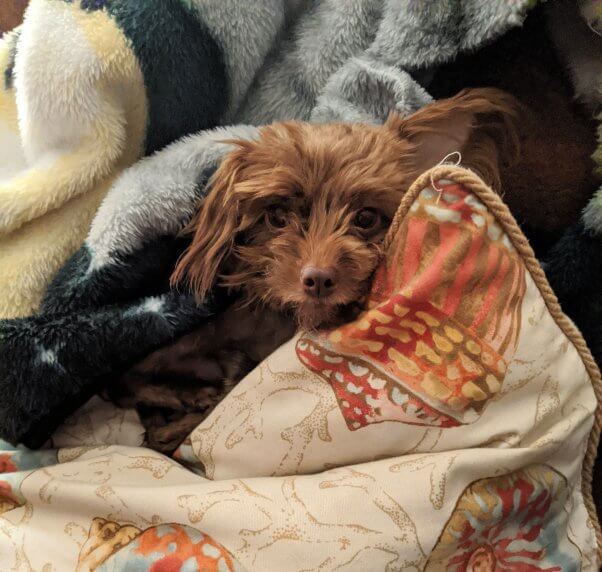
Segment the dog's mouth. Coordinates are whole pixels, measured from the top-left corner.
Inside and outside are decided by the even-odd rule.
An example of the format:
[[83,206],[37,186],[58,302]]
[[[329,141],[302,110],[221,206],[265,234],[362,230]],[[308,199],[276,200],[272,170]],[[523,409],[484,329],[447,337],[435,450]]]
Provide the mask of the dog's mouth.
[[299,329],[309,331],[333,329],[353,321],[365,308],[367,296],[370,290],[371,280],[367,279],[339,289],[326,296],[310,296],[301,294],[289,307],[296,319]]

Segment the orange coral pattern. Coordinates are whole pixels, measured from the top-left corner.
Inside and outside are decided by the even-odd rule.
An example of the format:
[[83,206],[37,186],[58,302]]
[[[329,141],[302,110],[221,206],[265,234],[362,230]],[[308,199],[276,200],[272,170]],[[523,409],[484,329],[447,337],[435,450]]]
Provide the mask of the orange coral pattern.
[[371,423],[389,420],[443,427],[475,422],[487,404],[500,390],[519,335],[522,302],[526,286],[524,268],[505,233],[479,200],[460,185],[440,180],[437,186],[439,193],[427,187],[414,203],[400,228],[395,247],[378,271],[366,311],[354,322],[327,333],[301,337],[296,352],[305,365],[331,383],[350,429],[357,429]]
[[178,524],[162,524],[143,530],[131,525],[123,525],[100,518],[95,518],[91,525],[88,540],[82,548],[78,563],[77,572],[108,572],[112,570],[147,570],[151,572],[176,572],[188,570],[200,570],[208,572],[235,572],[242,569],[226,549],[207,535],[189,526]]

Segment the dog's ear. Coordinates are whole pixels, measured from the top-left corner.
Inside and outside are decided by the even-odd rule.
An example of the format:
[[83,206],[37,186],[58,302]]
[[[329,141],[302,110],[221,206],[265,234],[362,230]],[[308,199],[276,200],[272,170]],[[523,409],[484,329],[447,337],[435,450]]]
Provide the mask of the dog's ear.
[[237,196],[235,189],[236,184],[242,180],[242,173],[246,165],[246,157],[250,143],[245,141],[225,141],[238,147],[227,155],[208,184],[210,190],[208,196],[202,201],[198,210],[182,233],[192,235],[192,242],[179,259],[171,278],[172,287],[182,282],[187,282],[198,301],[202,301],[216,283],[220,270],[232,252],[240,225]]
[[463,157],[462,163],[467,166],[487,171],[498,167],[498,162],[509,163],[516,159],[518,148],[517,121],[521,107],[518,101],[511,94],[492,88],[465,89],[452,98],[439,100],[425,106],[411,115],[403,117],[393,113],[388,119],[385,125],[414,146],[416,171],[422,172],[436,165],[452,152],[460,152]]

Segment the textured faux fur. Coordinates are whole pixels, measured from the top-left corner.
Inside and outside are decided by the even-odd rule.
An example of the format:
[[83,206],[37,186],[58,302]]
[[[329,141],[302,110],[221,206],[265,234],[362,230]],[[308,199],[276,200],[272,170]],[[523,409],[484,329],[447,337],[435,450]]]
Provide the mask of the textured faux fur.
[[549,32],[559,54],[569,73],[575,89],[575,95],[593,114],[598,111],[602,103],[602,37],[600,30],[595,29],[595,22],[590,11],[596,5],[601,3],[588,0],[582,3],[582,11],[578,10],[577,2],[569,0],[558,0],[550,3],[547,9],[547,21]]
[[[180,246],[173,238],[193,214],[198,198],[206,192],[205,183],[228,148],[220,139],[256,137],[255,128],[243,127],[194,135],[168,146],[129,170],[124,168],[145,153],[166,145],[170,139],[219,123],[258,124],[284,119],[382,122],[392,110],[406,115],[433,100],[427,89],[435,68],[468,50],[477,49],[522,22],[533,2],[526,0],[411,2],[404,0],[318,0],[195,0],[139,2],[132,0],[33,0],[18,37],[2,42],[0,57],[7,78],[0,93],[0,134],[18,140],[29,178],[25,201],[17,200],[23,172],[0,184],[0,230],[0,316],[26,315],[37,308],[49,278],[62,266],[44,299],[41,316],[0,324],[0,395],[11,393],[0,409],[0,436],[37,444],[52,427],[41,421],[75,395],[97,387],[109,367],[116,370],[195,325],[209,309],[196,310],[169,292],[161,280]],[[60,340],[68,340],[44,368],[40,368],[39,347],[50,348]],[[99,202],[103,201],[85,243],[63,267],[64,259],[80,244]],[[57,152],[69,159],[68,168],[57,168]],[[58,217],[47,231],[40,230],[46,217]],[[61,335],[62,328],[78,334]],[[21,242],[12,237],[23,231]]]
[[[561,238],[546,257],[544,268],[564,310],[569,314],[581,329],[598,363],[602,367],[602,187],[600,187],[585,207],[581,219],[566,230]],[[550,34],[571,79],[577,99],[591,111],[597,120],[598,147],[593,155],[599,182],[602,177],[602,4],[594,0],[582,0],[576,3],[565,0],[550,3],[546,8]],[[595,479],[599,480],[602,470],[598,467]]]
[[[205,308],[198,308],[192,297],[175,293],[154,297],[149,297],[121,307],[109,306],[95,312],[62,314],[4,321],[2,325],[2,358],[0,362],[0,380],[11,380],[10,389],[4,386],[0,407],[3,438],[13,442],[20,441],[31,447],[40,447],[65,415],[81,404],[81,400],[101,388],[100,381],[119,364],[135,355],[142,357],[157,346],[157,340],[167,340],[187,331],[210,314]],[[22,361],[25,354],[28,362]]]
[[[602,5],[592,0],[581,0],[579,10],[571,0],[560,0],[551,3],[547,9],[548,27],[558,53],[565,65],[573,83],[576,96],[598,120],[598,148],[594,156],[598,166],[598,174],[602,178],[602,9]],[[584,226],[602,237],[602,188],[600,188],[585,209],[583,220]]]
[[[206,5],[206,22],[188,3],[175,0],[140,2],[133,0],[82,1],[32,0],[27,10],[23,26],[0,41],[0,62],[5,80],[0,88],[0,146],[11,151],[0,158],[0,317],[26,316],[37,309],[50,279],[81,244],[98,207],[116,176],[143,155],[152,153],[184,135],[217,125],[235,102],[229,96],[231,81],[227,74],[223,48],[218,42],[225,41],[224,18],[211,18],[211,6]],[[228,14],[230,26],[251,46],[259,45],[251,62],[240,62],[246,84],[261,62],[283,15],[276,19],[270,39],[266,29],[266,12],[253,12],[241,4],[241,9]]]

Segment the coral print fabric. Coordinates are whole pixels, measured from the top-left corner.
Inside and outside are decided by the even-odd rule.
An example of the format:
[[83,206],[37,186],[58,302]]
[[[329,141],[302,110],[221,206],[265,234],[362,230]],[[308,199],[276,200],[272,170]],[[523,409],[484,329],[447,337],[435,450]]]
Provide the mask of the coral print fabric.
[[296,347],[301,361],[331,384],[350,428],[354,430],[371,423],[390,420],[437,427],[452,427],[475,421],[489,401],[499,393],[520,332],[521,304],[525,290],[525,271],[507,238],[480,201],[457,185],[447,184],[441,194],[426,188],[416,200],[400,233],[389,265],[382,267],[375,281],[370,310],[359,320],[318,339],[303,336]]
[[50,450],[35,452],[17,449],[0,456],[0,569],[49,572],[192,571],[418,570],[460,572],[598,571],[599,526],[592,507],[589,483],[598,430],[594,426],[600,377],[579,335],[558,309],[523,237],[500,200],[471,172],[455,167],[440,167],[420,178],[407,194],[394,221],[365,311],[352,323],[328,332],[298,334],[247,376],[169,459],[140,446],[143,437],[134,414],[115,409],[96,398],[56,433]]

